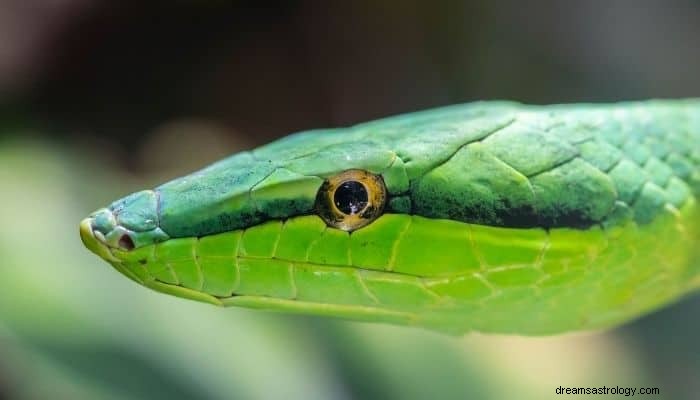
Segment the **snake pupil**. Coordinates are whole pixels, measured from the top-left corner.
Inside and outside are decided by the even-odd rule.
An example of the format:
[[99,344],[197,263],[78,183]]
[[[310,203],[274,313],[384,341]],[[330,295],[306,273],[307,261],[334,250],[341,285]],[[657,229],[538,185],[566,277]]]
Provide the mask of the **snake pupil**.
[[367,190],[364,185],[356,181],[347,181],[338,186],[334,194],[334,202],[337,208],[346,215],[353,215],[359,213],[367,207],[368,201],[368,195]]

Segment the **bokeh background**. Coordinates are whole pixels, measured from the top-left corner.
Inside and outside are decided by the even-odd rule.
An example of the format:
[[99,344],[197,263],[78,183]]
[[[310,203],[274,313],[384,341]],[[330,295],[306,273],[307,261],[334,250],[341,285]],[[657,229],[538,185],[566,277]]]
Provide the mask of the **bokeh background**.
[[294,131],[351,124],[386,115],[477,99],[510,99],[533,103],[604,101],[700,95],[700,1],[442,1],[265,2],[216,0],[152,2],[71,0],[0,0],[0,399],[534,399],[557,398],[555,387],[658,386],[664,399],[696,399],[700,394],[700,297],[696,296],[613,331],[540,338],[470,335],[459,339],[414,329],[264,313],[242,309],[222,309],[153,293],[128,281],[81,247],[76,223],[89,212],[132,191],[153,186],[239,150],[250,148]]

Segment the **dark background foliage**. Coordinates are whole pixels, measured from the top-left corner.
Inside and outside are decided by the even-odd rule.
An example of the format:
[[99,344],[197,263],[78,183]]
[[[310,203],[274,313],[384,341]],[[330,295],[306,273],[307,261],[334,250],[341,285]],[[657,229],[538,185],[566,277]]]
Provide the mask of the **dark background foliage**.
[[[54,398],[128,397],[133,398],[263,398],[273,396],[275,381],[296,367],[327,372],[304,385],[301,371],[279,386],[299,389],[289,397],[386,398],[452,398],[498,398],[506,391],[493,389],[510,377],[497,366],[533,361],[558,363],[557,352],[572,352],[572,359],[558,368],[575,376],[569,383],[543,372],[544,393],[519,381],[509,383],[524,398],[539,398],[559,385],[619,385],[624,377],[592,378],[580,366],[607,371],[605,365],[634,365],[636,383],[659,388],[668,399],[695,398],[700,391],[699,301],[696,297],[607,334],[540,342],[466,337],[463,342],[408,330],[234,311],[224,314],[155,295],[129,285],[107,268],[84,275],[81,270],[98,270],[96,259],[82,253],[75,230],[48,235],[44,218],[68,224],[119,195],[186,172],[234,151],[252,147],[298,130],[351,124],[387,115],[472,100],[507,99],[531,103],[589,102],[700,96],[700,4],[696,1],[441,1],[268,2],[211,0],[162,2],[5,0],[0,3],[0,171],[4,230],[0,238],[0,269],[4,269],[0,299],[0,398],[43,398],[54,389]],[[228,320],[250,344],[246,359],[231,359],[231,354],[204,360],[174,347],[193,346],[193,353],[217,350],[176,335],[180,321],[153,320],[113,302],[142,307],[132,296],[143,296],[153,313],[166,314],[179,309],[215,343],[239,345],[210,327]],[[480,354],[483,340],[487,349],[542,349],[542,354],[516,352],[497,362],[494,353]],[[302,346],[299,353],[279,355],[253,339],[261,332],[279,348]],[[599,355],[598,364],[577,359],[578,347]],[[231,368],[228,381],[202,377],[222,368]],[[268,329],[290,332],[288,337],[275,337]],[[59,200],[36,198],[59,193]],[[492,366],[491,372],[482,372],[482,362]],[[278,374],[264,379],[266,368]]]

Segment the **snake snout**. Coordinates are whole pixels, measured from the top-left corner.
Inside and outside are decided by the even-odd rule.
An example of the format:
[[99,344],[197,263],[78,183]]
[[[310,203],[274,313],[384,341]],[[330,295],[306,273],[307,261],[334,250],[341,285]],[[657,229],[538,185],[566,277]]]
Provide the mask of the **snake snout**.
[[141,191],[126,197],[115,202],[107,208],[100,209],[91,214],[86,221],[86,229],[90,230],[89,234],[97,241],[108,248],[130,251],[136,248],[160,242],[170,238],[157,224],[157,197],[155,191]]
[[116,219],[113,214],[109,209],[101,209],[91,214],[91,228],[96,232],[100,232],[103,236],[108,234],[117,226]]
[[136,247],[133,236],[135,233],[126,228],[118,223],[117,219],[111,210],[104,208],[93,213],[86,220],[85,225],[85,229],[90,231],[87,233],[100,243],[109,247],[129,251]]

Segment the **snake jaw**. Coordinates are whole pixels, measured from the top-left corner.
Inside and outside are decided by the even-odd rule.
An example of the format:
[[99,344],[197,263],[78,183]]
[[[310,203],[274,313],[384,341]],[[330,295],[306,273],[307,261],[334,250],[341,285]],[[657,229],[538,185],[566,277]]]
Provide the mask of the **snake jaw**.
[[106,242],[104,234],[99,230],[96,229],[96,222],[94,217],[89,217],[82,220],[79,227],[81,239],[85,246],[91,251],[109,263],[118,271],[139,284],[144,284],[143,280],[141,279],[123,265],[123,261],[115,256],[112,252],[114,248],[109,246]]
[[89,217],[82,220],[80,224],[80,232],[81,240],[88,249],[102,258],[109,262],[121,262],[111,253],[109,245],[106,242],[104,234],[100,231],[95,229],[95,220],[93,217]]

